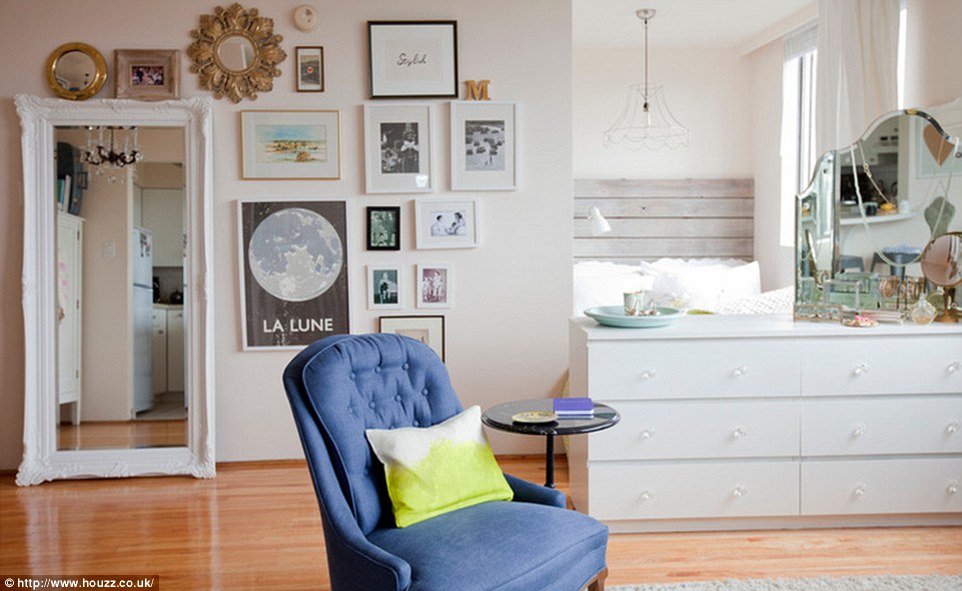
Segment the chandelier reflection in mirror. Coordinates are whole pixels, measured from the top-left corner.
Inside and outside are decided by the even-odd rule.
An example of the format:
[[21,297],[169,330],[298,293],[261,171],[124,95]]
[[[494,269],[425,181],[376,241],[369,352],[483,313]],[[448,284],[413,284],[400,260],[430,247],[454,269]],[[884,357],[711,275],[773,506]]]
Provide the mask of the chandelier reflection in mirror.
[[[100,126],[96,127],[87,127],[87,142],[82,157],[83,162],[95,167],[97,176],[105,176],[109,183],[126,182],[128,166],[132,177],[135,173],[135,164],[143,159],[138,140],[138,130],[136,126],[130,127]],[[120,137],[115,138],[115,131],[118,136],[123,136],[123,150],[118,150],[116,146],[120,144]],[[94,134],[96,130],[98,138],[94,143]],[[105,131],[107,136],[107,144],[105,144]]]
[[628,93],[628,97],[624,108],[614,125],[605,132],[603,144],[607,148],[614,144],[621,144],[632,150],[648,149],[677,148],[688,145],[690,133],[672,114],[665,100],[662,86],[648,83],[648,23],[656,14],[655,9],[638,9],[635,15],[644,22],[644,83],[630,85]]

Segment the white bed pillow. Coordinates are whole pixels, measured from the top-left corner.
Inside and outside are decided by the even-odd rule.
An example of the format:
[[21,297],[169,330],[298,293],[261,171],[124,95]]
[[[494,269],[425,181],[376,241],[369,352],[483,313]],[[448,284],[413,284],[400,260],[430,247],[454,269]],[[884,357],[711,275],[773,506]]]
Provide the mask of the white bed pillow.
[[653,284],[649,298],[658,305],[669,306],[684,309],[700,309],[712,311],[723,305],[742,298],[760,293],[760,271],[757,261],[747,262],[735,259],[660,259],[653,262],[641,262],[641,272],[653,278]]
[[596,261],[586,261],[574,264],[573,316],[583,316],[585,309],[598,306],[623,305],[623,293],[652,289],[653,279],[642,275],[638,266]]

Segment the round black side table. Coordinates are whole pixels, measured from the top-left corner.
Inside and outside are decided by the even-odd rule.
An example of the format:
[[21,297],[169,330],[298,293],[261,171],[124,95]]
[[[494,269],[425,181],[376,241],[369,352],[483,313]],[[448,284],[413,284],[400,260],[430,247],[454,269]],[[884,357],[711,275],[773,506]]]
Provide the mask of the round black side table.
[[554,489],[554,436],[582,434],[604,430],[617,424],[620,419],[619,413],[611,407],[594,401],[594,416],[590,418],[563,418],[547,423],[524,423],[512,421],[512,416],[518,413],[538,411],[553,412],[553,398],[516,401],[500,404],[490,408],[482,414],[482,422],[489,427],[508,432],[530,435],[546,436],[546,481],[544,486]]

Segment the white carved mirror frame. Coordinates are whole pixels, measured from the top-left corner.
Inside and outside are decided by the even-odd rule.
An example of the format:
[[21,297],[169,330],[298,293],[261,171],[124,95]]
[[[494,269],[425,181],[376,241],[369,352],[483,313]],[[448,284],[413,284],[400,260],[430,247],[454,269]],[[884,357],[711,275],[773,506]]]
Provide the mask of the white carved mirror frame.
[[[54,479],[189,474],[201,478],[214,477],[214,352],[213,348],[212,135],[211,99],[207,97],[157,102],[106,99],[97,101],[76,102],[18,94],[15,101],[22,128],[24,232],[22,287],[25,350],[24,453],[16,481],[21,487]],[[187,251],[187,290],[183,296],[189,312],[187,320],[187,369],[189,408],[187,446],[123,449],[57,450],[57,367],[55,201],[55,129],[59,126],[105,126],[182,127],[185,138],[186,205],[188,240]]]

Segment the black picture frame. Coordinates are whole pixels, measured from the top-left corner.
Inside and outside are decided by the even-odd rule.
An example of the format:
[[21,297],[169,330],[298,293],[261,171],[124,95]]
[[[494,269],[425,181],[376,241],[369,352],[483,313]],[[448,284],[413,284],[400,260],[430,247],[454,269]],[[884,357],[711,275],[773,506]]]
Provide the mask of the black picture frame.
[[[457,20],[427,20],[422,21],[368,21],[368,35],[370,98],[458,98]],[[433,55],[428,49],[440,47],[440,55]],[[406,72],[418,73],[405,79]]]
[[401,238],[401,208],[397,206],[369,206],[366,210],[366,240],[367,250],[376,251],[399,251]]

